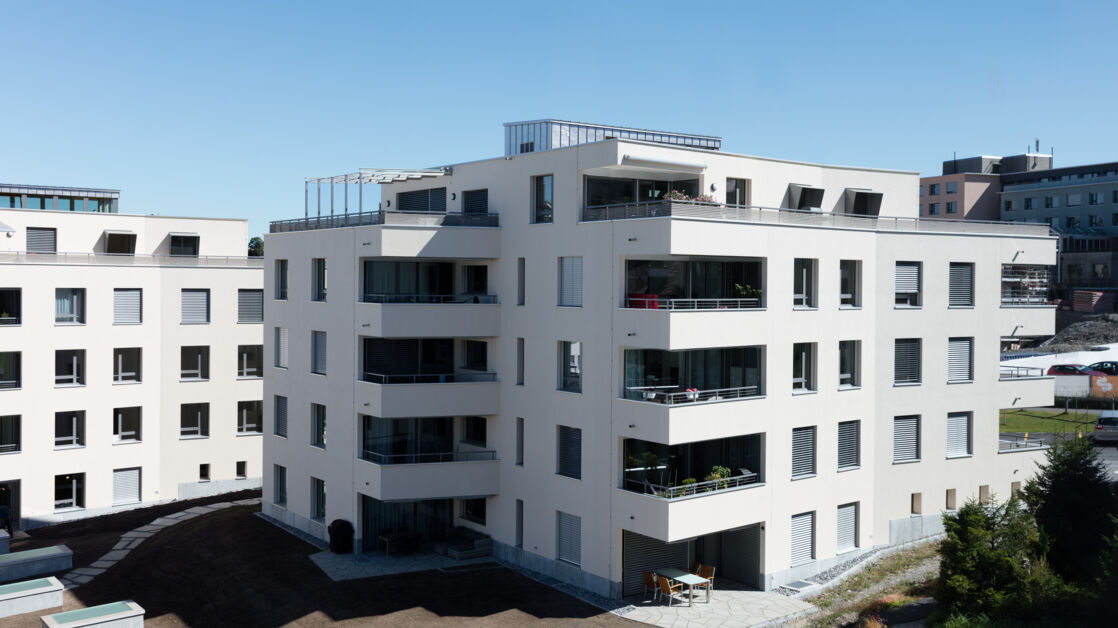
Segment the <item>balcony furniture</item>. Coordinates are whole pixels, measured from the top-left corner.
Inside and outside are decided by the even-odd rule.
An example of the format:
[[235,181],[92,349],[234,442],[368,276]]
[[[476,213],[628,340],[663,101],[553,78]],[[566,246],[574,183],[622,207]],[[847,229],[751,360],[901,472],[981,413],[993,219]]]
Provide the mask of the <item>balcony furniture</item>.
[[[661,593],[665,592],[665,586],[668,586],[670,590],[674,591],[677,587],[684,585],[688,585],[689,601],[689,606],[693,606],[694,586],[701,586],[708,581],[697,575],[689,573],[681,569],[675,568],[662,568],[654,571],[662,577],[661,584]],[[663,582],[664,578],[674,581],[679,584],[673,586]],[[710,600],[710,592],[708,587],[707,592],[707,600],[708,604]]]
[[758,480],[758,474],[755,472],[753,472],[746,468],[738,468],[738,475],[742,477],[742,483],[748,484],[752,483],[756,483]]
[[487,535],[465,527],[457,527],[448,532],[446,544],[447,548],[447,555],[457,560],[461,560],[489,556],[492,551],[492,539]]
[[689,388],[684,391],[686,399],[691,402],[698,401],[700,392],[697,388]]
[[690,573],[698,575],[699,571],[702,566],[699,561],[694,561],[691,566]]
[[714,587],[714,577],[716,568],[711,565],[701,565],[697,575],[705,579],[707,583],[695,585],[701,589],[706,589],[707,593],[707,600],[709,603],[710,594]]
[[659,294],[645,294],[635,293],[628,295],[628,306],[633,309],[659,309]]
[[683,583],[672,585],[670,580],[666,577],[660,576],[659,579],[660,591],[660,595],[667,597],[669,608],[672,604],[672,601],[678,596],[683,596]]
[[650,571],[643,571],[644,583],[644,591],[645,595],[652,594],[654,602],[657,598],[658,599],[660,591],[656,577]]

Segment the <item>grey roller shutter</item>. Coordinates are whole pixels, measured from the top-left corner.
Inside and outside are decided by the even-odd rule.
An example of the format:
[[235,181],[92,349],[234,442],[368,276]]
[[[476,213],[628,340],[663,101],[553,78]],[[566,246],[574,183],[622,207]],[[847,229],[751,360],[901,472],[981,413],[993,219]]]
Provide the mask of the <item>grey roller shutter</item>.
[[326,332],[316,331],[312,331],[312,372],[318,374],[326,374],[327,370],[327,339]]
[[624,596],[640,594],[644,589],[643,571],[651,571],[668,566],[686,566],[691,564],[691,542],[667,543],[629,531],[623,530],[623,545],[622,580]]
[[852,503],[839,506],[837,509],[837,552],[843,552],[855,549],[857,548],[857,535],[858,503]]
[[581,565],[581,517],[557,510],[557,559],[574,565]]
[[140,502],[141,480],[141,468],[130,468],[128,469],[118,469],[113,471],[113,505],[118,505],[136,503]]
[[920,339],[896,339],[895,344],[894,383],[917,383],[921,381],[920,355],[921,343]]
[[209,316],[209,289],[183,289],[181,294],[182,318],[182,323],[208,323],[210,319]]
[[916,460],[920,458],[919,435],[919,416],[903,416],[894,418],[894,462]]
[[254,323],[263,322],[263,290],[250,289],[252,290],[238,290],[238,322],[243,323]]
[[287,368],[289,356],[289,334],[287,328],[275,327],[275,367]]
[[969,381],[973,378],[972,369],[972,358],[973,338],[950,338],[948,348],[948,381]]
[[559,262],[559,306],[582,306],[583,273],[583,257],[560,257]]
[[815,457],[815,427],[795,428],[793,434],[792,473],[793,477],[816,474]]
[[134,324],[142,322],[142,289],[114,289],[114,324]]
[[558,426],[558,474],[581,479],[581,429],[564,426]]
[[963,413],[952,413],[947,415],[947,457],[967,456],[971,454],[971,415],[968,411]]
[[860,465],[860,444],[859,421],[849,421],[839,423],[838,428],[838,469],[856,467]]
[[915,294],[919,292],[920,288],[920,264],[917,262],[897,262],[895,273],[895,292],[898,294]]
[[438,188],[399,193],[397,197],[398,209],[399,212],[446,213],[446,187]]
[[26,244],[28,252],[50,253],[56,253],[56,229],[52,228],[38,228],[28,227],[26,231],[26,236],[27,240]]
[[288,432],[287,426],[288,402],[287,398],[282,396],[274,396],[274,434],[286,437]]
[[973,282],[974,264],[970,263],[951,263],[949,269],[949,306],[974,306]]
[[793,566],[809,562],[815,559],[814,535],[815,531],[815,512],[810,512],[791,516],[791,565]]
[[488,189],[481,189],[479,190],[471,190],[463,192],[463,213],[468,214],[488,214]]

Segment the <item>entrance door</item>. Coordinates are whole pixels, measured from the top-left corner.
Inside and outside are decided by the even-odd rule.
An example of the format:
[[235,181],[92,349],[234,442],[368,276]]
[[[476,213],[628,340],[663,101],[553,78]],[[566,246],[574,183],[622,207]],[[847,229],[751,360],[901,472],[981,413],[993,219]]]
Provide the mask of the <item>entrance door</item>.
[[9,518],[11,525],[13,531],[20,528],[20,517],[19,480],[14,480],[0,482],[0,504],[7,507],[9,514]]

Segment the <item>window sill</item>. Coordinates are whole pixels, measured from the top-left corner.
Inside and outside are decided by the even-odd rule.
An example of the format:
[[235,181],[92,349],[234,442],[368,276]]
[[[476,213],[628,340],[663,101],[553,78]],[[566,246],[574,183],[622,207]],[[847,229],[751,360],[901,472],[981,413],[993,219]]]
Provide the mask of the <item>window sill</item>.
[[262,380],[264,376],[238,376],[236,379],[239,381],[246,380]]
[[958,455],[953,456],[949,455],[945,457],[947,460],[964,459],[969,458],[973,458],[973,453],[966,454]]
[[198,483],[208,483],[212,480],[208,479],[200,479],[199,478]]
[[859,470],[862,468],[859,464],[858,466],[854,466],[838,468],[836,472],[840,473]]
[[188,379],[180,378],[179,382],[181,383],[202,382],[206,382],[210,381],[209,378],[190,378]]
[[895,310],[920,310],[924,308],[920,305],[911,305],[895,304],[894,307]]
[[65,513],[74,512],[84,511],[86,509],[83,507],[70,507],[66,508],[56,509],[53,512],[57,514],[61,513]]
[[186,436],[180,435],[179,440],[204,440],[209,438],[209,435]]
[[973,384],[975,380],[971,379],[966,380],[949,380],[945,383],[949,385],[958,384]]
[[817,311],[820,309],[815,306],[804,306],[794,305],[792,309],[795,311]]
[[556,389],[557,392],[562,392],[572,394],[582,394],[582,390],[570,390],[559,388],[561,389]]
[[274,365],[273,368],[286,371],[287,370],[290,368],[288,366]]
[[16,450],[0,452],[0,456],[8,455],[17,454],[21,453],[21,449],[14,449]]
[[254,321],[242,321],[238,320],[236,324],[240,325],[263,324],[264,320]]
[[55,446],[53,451],[58,451],[79,449],[83,449],[86,447],[83,443],[78,445],[71,445]]
[[280,508],[287,509],[287,503],[285,502],[273,502],[273,506]]
[[918,458],[917,459],[905,460],[894,460],[892,464],[895,465],[899,465],[912,464],[922,462],[922,459]]
[[84,326],[87,324],[83,322],[58,322],[56,321],[54,325],[57,327],[72,327],[70,326],[77,327]]
[[238,437],[243,437],[262,436],[264,432],[239,432],[235,435]]
[[0,392],[11,391],[17,391],[22,390],[22,388],[18,386],[17,387],[11,388],[0,388]]
[[326,450],[326,446],[325,443],[311,443],[310,446],[317,449],[324,451]]
[[862,306],[858,305],[840,305],[838,309],[841,310],[863,310]]
[[838,387],[838,391],[848,391],[861,390],[862,387],[859,385],[841,385]]
[[111,444],[114,446],[121,445],[125,445],[142,444],[142,440],[136,439],[138,440],[123,440],[115,441]]
[[54,389],[74,388],[78,388],[85,387],[85,384],[82,384],[55,384]]
[[903,387],[912,387],[921,386],[923,382],[894,382],[894,388]]
[[199,322],[188,322],[184,321],[179,323],[181,324],[179,325],[209,325],[211,321]]
[[557,307],[581,309],[584,306],[580,304],[577,305],[563,304],[562,304],[557,304]]
[[247,478],[247,476],[238,476],[234,478],[238,481],[242,480],[246,480]]
[[141,384],[143,380],[126,380],[122,381],[114,381],[112,385],[116,386],[125,385],[132,385]]
[[582,478],[579,476],[570,475],[559,472],[558,473],[557,471],[555,475],[559,477],[563,477],[575,480],[581,481]]
[[133,326],[142,325],[142,320],[137,322],[115,322],[111,325],[116,326]]
[[949,305],[948,308],[950,310],[972,310],[976,307],[972,304],[970,305]]
[[312,375],[316,375],[324,377],[327,375],[325,372],[321,372],[311,371],[310,374]]
[[817,394],[818,390],[793,390],[792,393],[793,396],[808,395],[812,395]]
[[791,481],[795,482],[796,481],[810,479],[817,477],[817,473],[810,473],[812,474],[807,474],[796,476],[791,476]]
[[287,439],[287,434],[285,434],[273,433],[274,436],[282,438]]

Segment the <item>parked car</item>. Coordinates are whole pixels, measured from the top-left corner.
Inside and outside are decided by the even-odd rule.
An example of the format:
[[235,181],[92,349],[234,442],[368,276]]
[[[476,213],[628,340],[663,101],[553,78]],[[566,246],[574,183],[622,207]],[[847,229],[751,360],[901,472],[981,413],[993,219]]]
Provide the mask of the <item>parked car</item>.
[[1087,367],[1089,368],[1110,375],[1118,375],[1118,362],[1105,361],[1093,363]]
[[1050,367],[1047,372],[1048,375],[1086,375],[1099,376],[1106,375],[1106,372],[1099,371],[1083,365],[1075,364],[1058,364]]
[[1113,442],[1118,443],[1118,411],[1112,410],[1107,411],[1101,411],[1098,416],[1094,432],[1094,439],[1096,443],[1109,442]]

